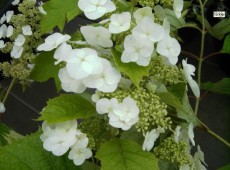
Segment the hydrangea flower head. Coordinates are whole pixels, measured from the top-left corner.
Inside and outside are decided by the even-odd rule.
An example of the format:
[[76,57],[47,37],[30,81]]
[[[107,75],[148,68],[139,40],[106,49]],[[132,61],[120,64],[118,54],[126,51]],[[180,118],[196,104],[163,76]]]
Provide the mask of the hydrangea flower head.
[[115,4],[110,0],[79,0],[78,2],[78,6],[84,13],[87,18],[93,20],[97,19],[101,17],[105,14],[109,12],[111,12],[115,10],[116,8]]
[[112,14],[112,15],[110,19],[111,21],[109,25],[109,32],[115,34],[123,32],[128,30],[130,27],[131,18],[131,14],[128,12],[124,12],[120,14]]
[[37,50],[40,51],[50,51],[56,48],[61,44],[64,42],[68,41],[71,37],[68,35],[64,35],[60,33],[55,33],[49,36],[45,39],[45,43],[42,44],[37,47]]
[[87,42],[89,44],[93,46],[99,46],[107,48],[108,47],[112,47],[113,45],[113,43],[110,38],[111,36],[111,34],[108,29],[105,28],[101,26],[97,27],[91,26],[82,26],[80,29],[80,30]]

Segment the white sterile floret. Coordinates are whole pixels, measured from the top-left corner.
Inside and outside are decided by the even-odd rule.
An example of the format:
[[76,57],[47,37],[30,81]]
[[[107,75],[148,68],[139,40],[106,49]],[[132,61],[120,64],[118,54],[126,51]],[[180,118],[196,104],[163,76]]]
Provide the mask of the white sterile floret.
[[139,38],[136,38],[132,35],[127,35],[124,41],[124,50],[121,57],[121,61],[124,63],[135,62],[139,65],[143,66],[147,66],[149,63],[151,59],[151,56],[154,50],[154,47],[152,42],[147,39],[143,40]]
[[105,14],[109,12],[111,12],[115,10],[116,8],[115,4],[110,0],[79,0],[78,2],[78,6],[84,13],[87,18],[90,19],[94,20],[99,18],[103,16]]
[[201,97],[200,96],[200,90],[198,84],[197,85],[196,81],[193,80],[192,76],[194,76],[195,68],[193,65],[187,63],[187,58],[186,60],[182,60],[182,64],[185,76],[187,81],[188,81],[189,85],[190,86],[192,91],[197,98]]
[[71,55],[67,61],[66,67],[68,72],[71,77],[77,79],[81,79],[85,78],[90,75],[95,75],[101,73],[103,69],[103,66],[99,57],[98,56],[96,51],[92,49],[88,48],[83,48],[81,49],[75,49],[73,50]]
[[113,45],[113,43],[111,39],[111,34],[108,29],[105,28],[101,26],[97,27],[91,26],[82,26],[80,29],[80,30],[88,44],[93,45],[91,46],[95,46],[108,47],[112,47]]
[[6,20],[6,15],[5,14],[3,15],[2,16],[0,20],[0,24],[3,24]]
[[163,128],[159,127],[156,129],[152,129],[149,133],[148,131],[145,135],[145,138],[142,148],[144,150],[150,151],[153,147],[155,142],[159,136],[161,134],[159,133],[164,133],[165,131]]
[[180,134],[181,126],[177,126],[174,133],[174,139],[176,143],[178,143]]
[[78,166],[84,163],[85,159],[89,159],[92,155],[92,151],[88,148],[80,146],[77,144],[75,144],[70,151],[68,157],[69,159],[73,160],[74,164]]
[[13,47],[13,48],[10,54],[12,58],[18,59],[19,58],[20,58],[24,49],[22,46],[17,46],[16,43]]
[[26,25],[22,27],[22,31],[24,35],[32,35],[31,25],[30,27],[30,25]]
[[117,104],[108,115],[109,119],[109,124],[114,127],[116,128],[120,128],[123,130],[127,130],[131,128],[131,126],[138,122],[139,118],[139,112],[140,112],[138,107],[136,101],[130,97],[127,97],[123,99],[122,103]]
[[14,11],[7,11],[6,14],[6,22],[9,23],[14,13]]
[[56,65],[63,61],[67,61],[72,52],[72,48],[71,45],[69,45],[65,42],[61,44],[56,50],[54,54],[54,58],[58,61],[55,62],[55,66]]
[[76,131],[77,126],[77,122],[75,121],[69,121],[65,122],[56,124],[49,125],[45,122],[42,124],[44,124],[42,127],[43,133],[40,137],[43,142],[43,146],[47,151],[51,151],[54,155],[59,156],[60,156],[66,153],[72,145],[73,146],[77,141],[77,136],[76,138],[77,133],[77,129]]
[[188,127],[188,135],[191,142],[194,147],[195,145],[194,136],[193,127],[193,123],[190,123]]
[[175,38],[171,38],[168,34],[167,36],[165,36],[162,40],[158,42],[156,50],[158,53],[167,58],[169,62],[173,65],[175,65],[177,63],[178,59],[178,57],[181,51],[181,47],[177,40]]
[[19,34],[15,40],[14,44],[18,46],[23,46],[23,44],[24,44],[26,39],[25,39],[24,35],[20,34]]
[[96,102],[96,109],[99,114],[103,114],[107,113],[112,112],[115,107],[117,107],[118,103],[118,100],[115,98],[110,99],[104,98],[100,99]]
[[13,4],[14,6],[19,4],[20,2],[20,0],[15,0],[12,2],[12,6]]
[[166,15],[164,10],[165,9],[161,7],[163,6],[157,5],[154,7],[154,13],[155,11],[154,16],[158,18],[157,19],[161,20],[162,22],[164,20]]
[[4,104],[5,103],[0,102],[0,113],[4,113],[6,110]]
[[75,79],[71,77],[70,77],[69,73],[68,73],[66,68],[63,68],[59,70],[58,76],[61,82],[61,86],[64,91],[68,92],[81,93],[85,91],[86,87],[82,82],[83,81]]
[[14,26],[9,25],[7,29],[7,32],[6,37],[8,37],[8,38],[12,36],[14,28],[12,27]]
[[[149,17],[144,17],[140,23],[135,27],[133,28],[132,33],[134,37],[145,39],[148,39],[153,42],[157,42],[161,40],[164,36],[164,28],[160,24],[154,23],[153,19]],[[144,39],[143,41],[145,41]]]
[[37,50],[40,51],[50,51],[56,48],[61,44],[64,42],[68,41],[71,37],[68,35],[63,35],[60,33],[55,33],[49,36],[45,39],[45,43],[42,44],[37,47]]
[[121,78],[121,75],[119,71],[118,71],[114,68],[112,66],[110,63],[110,62],[103,58],[100,58],[103,67],[102,68],[102,72],[101,72],[97,74],[91,75],[83,80],[83,82],[87,87],[91,88],[95,88],[100,91],[105,92],[111,92],[115,91]]
[[153,21],[154,17],[154,16],[152,12],[152,8],[148,7],[142,7],[144,8],[139,8],[135,11],[133,15],[135,19],[137,24],[138,24],[142,21],[144,17],[150,17]]
[[174,0],[173,2],[173,6],[174,12],[177,18],[180,18],[181,16],[181,12],[183,9],[183,5],[184,1],[182,0]]
[[0,49],[4,48],[5,46],[5,44],[3,40],[0,40]]
[[132,15],[128,12],[124,12],[120,14],[113,14],[110,19],[111,21],[109,25],[109,32],[115,34],[120,33],[126,31],[130,28],[131,16]]
[[0,38],[5,38],[7,34],[7,27],[4,23],[2,26],[1,24],[0,31]]
[[47,14],[43,7],[42,7],[44,3],[42,2],[38,2],[38,9],[40,12],[41,13],[46,15]]

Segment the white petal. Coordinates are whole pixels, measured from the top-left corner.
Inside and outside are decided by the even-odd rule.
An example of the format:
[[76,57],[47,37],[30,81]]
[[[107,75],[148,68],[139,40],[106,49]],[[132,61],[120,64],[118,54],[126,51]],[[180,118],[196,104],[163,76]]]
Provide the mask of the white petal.
[[19,46],[23,46],[23,44],[24,44],[26,39],[25,38],[22,34],[19,34],[15,40],[15,45]]
[[32,35],[32,31],[30,25],[25,25],[27,26],[23,26],[22,29],[24,35]]
[[6,19],[7,23],[9,23],[14,13],[14,11],[7,11],[6,15]]
[[188,82],[194,95],[198,98],[200,97],[200,90],[198,84],[197,85],[196,81],[193,80],[191,76],[188,80]]
[[7,33],[6,37],[11,37],[11,36],[13,33],[14,28],[10,25],[9,25],[7,29]]
[[66,43],[65,42],[61,44],[56,50],[54,54],[54,57],[57,61],[54,63],[57,64],[63,61],[67,61],[72,52],[72,47]]
[[17,59],[21,57],[23,51],[23,47],[15,45],[14,45],[12,50],[10,54],[11,54],[11,57]]
[[195,145],[194,136],[193,127],[193,123],[190,123],[188,127],[188,135],[191,142],[194,147]]
[[110,100],[106,98],[101,98],[103,99],[99,99],[96,104],[96,109],[99,114],[109,113],[109,112],[111,108],[111,104]]

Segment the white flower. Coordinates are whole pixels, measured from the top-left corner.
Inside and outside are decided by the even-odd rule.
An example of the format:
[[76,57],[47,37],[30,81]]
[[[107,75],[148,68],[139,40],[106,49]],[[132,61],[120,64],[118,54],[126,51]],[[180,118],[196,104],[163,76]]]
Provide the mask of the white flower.
[[181,47],[177,40],[175,38],[171,38],[168,34],[167,36],[165,36],[162,40],[158,42],[156,50],[158,53],[167,58],[169,62],[173,65],[175,65],[177,63],[178,59],[178,57],[181,51]]
[[113,43],[110,38],[111,37],[111,33],[106,28],[99,26],[100,27],[88,26],[82,26],[80,29],[80,30],[88,44],[95,46],[108,47],[112,47],[113,45]]
[[105,92],[111,92],[115,91],[119,82],[121,78],[121,76],[120,72],[116,70],[116,69],[111,66],[110,62],[103,58],[100,58],[103,67],[102,72],[101,72],[98,74],[91,75],[83,80],[83,82],[87,87],[91,88],[95,88],[100,91]]
[[110,100],[106,98],[101,98],[103,99],[99,99],[96,103],[96,109],[99,114],[103,114],[107,113],[112,112],[115,107],[117,107],[118,103],[118,100],[115,98],[110,99]]
[[100,96],[96,93],[91,96],[91,100],[96,103],[100,98]]
[[153,21],[154,17],[154,16],[152,12],[152,8],[150,7],[142,7],[144,8],[139,8],[135,11],[133,15],[135,19],[137,24],[138,24],[142,21],[144,17],[150,17]]
[[113,14],[110,19],[111,21],[109,25],[109,32],[112,33],[116,34],[119,33],[126,31],[130,28],[131,16],[132,15],[128,12],[124,12],[120,14]]
[[69,73],[68,73],[66,68],[63,68],[59,70],[58,76],[61,82],[61,86],[64,91],[68,92],[81,93],[85,91],[86,87],[82,82],[81,80],[77,80],[71,77],[70,77]]
[[13,26],[9,25],[7,29],[7,32],[6,37],[11,37],[13,33],[13,29],[14,30]]
[[12,6],[13,4],[14,6],[19,4],[20,2],[20,0],[15,0],[12,2]]
[[131,126],[138,122],[139,118],[139,109],[137,105],[135,100],[130,97],[127,97],[123,99],[122,103],[120,103],[113,108],[111,112],[110,111],[108,115],[109,119],[109,124],[114,127],[116,128],[120,128],[123,130],[127,130],[131,128]]
[[31,25],[30,27],[30,25],[26,25],[22,27],[23,34],[26,35],[32,35]]
[[0,40],[0,49],[4,48],[5,46],[5,44],[3,40]]
[[68,35],[63,35],[60,33],[55,33],[49,36],[45,39],[45,43],[42,44],[37,47],[37,50],[40,51],[50,51],[56,48],[61,44],[64,42],[68,41],[71,37]]
[[195,68],[193,65],[187,63],[187,58],[186,60],[182,60],[182,64],[185,76],[187,81],[188,81],[189,85],[190,86],[192,91],[197,98],[201,97],[200,96],[200,90],[198,84],[197,85],[196,81],[193,80],[192,76],[194,76]]
[[54,124],[50,125],[45,122],[44,121],[42,127],[43,133],[40,137],[40,138],[43,142],[43,146],[47,151],[51,151],[54,155],[59,156],[60,156],[67,152],[70,147],[74,145],[77,141],[77,136],[76,138],[77,133],[77,129],[76,131],[77,126],[77,122],[72,120],[72,121],[63,122],[63,123]]
[[101,17],[106,13],[114,11],[116,8],[115,4],[110,0],[79,0],[78,2],[78,6],[84,13],[86,17],[93,20],[97,19]]
[[24,44],[26,39],[25,39],[24,35],[20,34],[19,34],[15,40],[14,44],[18,46],[23,46],[23,44]]
[[159,20],[163,21],[165,18],[165,13],[164,8],[161,7],[163,6],[157,5],[154,7],[154,13],[155,11],[154,16],[156,16]]
[[6,20],[6,15],[5,14],[1,17],[0,21],[0,25],[4,23]]
[[79,129],[77,132],[77,142],[74,144],[82,147],[85,147],[86,148],[88,144],[89,140],[86,134],[82,133]]
[[89,159],[92,155],[92,151],[88,148],[83,147],[78,145],[79,144],[75,144],[72,148],[70,152],[69,153],[68,158],[74,161],[74,164],[78,166],[79,165],[83,164],[85,160],[85,159]]
[[2,26],[1,24],[0,31],[0,38],[5,38],[7,34],[7,27],[4,23]]
[[47,14],[43,7],[42,7],[44,3],[42,2],[38,2],[38,9],[40,12],[41,13],[46,15]]
[[7,11],[6,14],[6,19],[7,23],[9,23],[14,13],[14,11]]
[[188,127],[188,135],[191,142],[194,147],[195,145],[194,136],[193,127],[193,123],[190,123]]
[[174,133],[174,139],[177,144],[179,140],[179,138],[181,128],[181,126],[177,126]]
[[[144,17],[140,23],[135,27],[133,28],[132,33],[134,37],[142,38],[143,39],[148,39],[153,42],[157,42],[161,40],[164,36],[164,28],[160,25],[156,23],[154,23],[153,19],[149,17]],[[144,41],[146,40],[142,40]]]
[[181,12],[183,9],[183,2],[185,1],[181,0],[174,0],[173,2],[173,6],[174,12],[177,18],[180,18],[181,16]]
[[56,50],[54,54],[54,58],[58,61],[55,62],[55,66],[56,65],[63,61],[67,61],[72,52],[72,47],[65,42],[63,42]]
[[143,66],[147,66],[149,63],[151,59],[151,56],[153,52],[154,48],[153,43],[147,39],[143,41],[142,39],[138,38],[136,38],[132,35],[127,35],[124,41],[124,50],[121,57],[121,61],[124,63],[135,62],[139,65]]
[[92,49],[88,48],[83,48],[81,49],[74,49],[71,55],[67,61],[66,67],[68,72],[71,77],[79,80],[85,78],[90,75],[93,74],[93,75],[101,73],[103,68],[100,58],[98,56],[96,51]]
[[0,103],[0,113],[4,113],[6,110],[4,105],[1,101]]
[[14,45],[12,50],[10,54],[11,54],[11,57],[16,59],[20,58],[24,49],[24,48],[20,46]]
[[157,138],[159,137],[160,133],[164,133],[165,131],[163,128],[159,127],[156,129],[152,129],[149,133],[148,131],[145,135],[145,138],[142,148],[144,150],[150,151],[152,149]]

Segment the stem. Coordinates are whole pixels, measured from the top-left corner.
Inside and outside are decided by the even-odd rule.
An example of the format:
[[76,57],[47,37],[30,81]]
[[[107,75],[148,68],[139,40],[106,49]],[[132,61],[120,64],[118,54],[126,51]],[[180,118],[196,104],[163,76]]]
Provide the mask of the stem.
[[221,52],[215,52],[213,53],[212,53],[204,57],[203,60],[207,60],[209,58],[223,53]]
[[5,103],[9,95],[11,90],[12,90],[13,86],[15,83],[16,82],[16,78],[13,78],[8,88],[4,97],[2,101],[3,105]]
[[201,121],[202,120],[197,119],[200,124],[205,131],[217,139],[223,143],[228,147],[230,148],[230,143],[228,142],[220,136],[208,128],[208,126]]
[[[199,88],[201,84],[201,72],[203,59],[204,51],[205,35],[206,33],[205,28],[205,24],[204,20],[205,22],[204,13],[204,3],[203,5],[201,0],[199,0],[201,10],[202,22],[201,40],[200,55],[199,54],[198,67],[198,75],[197,79],[198,79],[197,81]],[[195,115],[197,115],[199,107],[199,102],[200,102],[199,98],[196,98],[195,109]],[[206,4],[206,1],[205,2]]]
[[187,51],[181,51],[182,56],[183,55],[186,55],[197,60],[199,60],[199,57],[192,53]]

